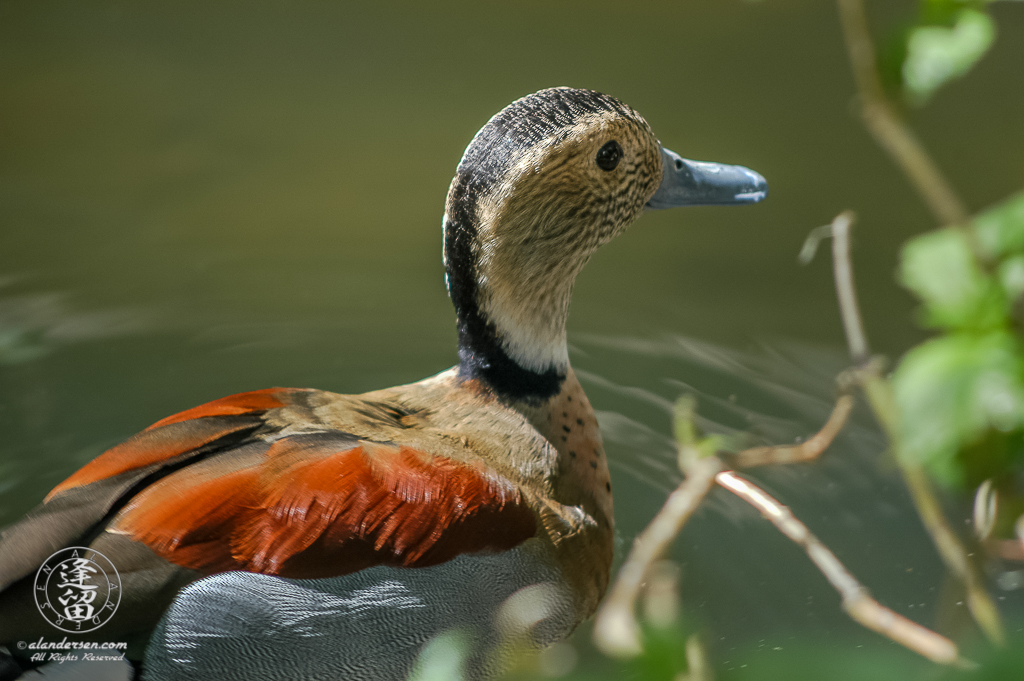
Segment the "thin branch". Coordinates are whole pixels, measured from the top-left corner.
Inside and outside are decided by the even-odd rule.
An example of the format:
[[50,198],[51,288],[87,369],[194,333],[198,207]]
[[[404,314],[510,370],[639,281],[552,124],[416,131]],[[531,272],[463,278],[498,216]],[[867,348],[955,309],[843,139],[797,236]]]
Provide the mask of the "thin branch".
[[835,284],[843,323],[848,345],[854,365],[860,366],[866,363],[869,358],[869,351],[855,291],[851,262],[849,233],[854,221],[854,214],[850,211],[844,211],[835,218],[831,225]]
[[927,477],[920,467],[906,463],[899,453],[899,430],[896,405],[891,385],[882,375],[881,362],[871,361],[852,373],[861,386],[876,418],[882,427],[890,444],[894,458],[899,466],[919,516],[947,569],[965,585],[968,608],[984,634],[993,643],[1001,645],[1006,641],[999,613],[964,545],[949,524]]
[[[950,526],[927,477],[920,467],[907,464],[899,454],[899,430],[896,405],[891,385],[883,376],[881,362],[872,360],[853,370],[852,375],[861,386],[876,418],[884,430],[920,518],[948,570],[965,585],[968,609],[987,638],[999,646],[1005,642],[1005,635],[999,613],[974,563],[968,558],[967,551],[960,539]],[[852,272],[848,249],[833,249],[836,271],[842,269]],[[856,299],[845,298],[840,294],[840,306],[856,305]],[[858,315],[857,309],[844,308],[843,317]]]
[[735,468],[745,468],[773,464],[787,464],[811,461],[819,457],[830,445],[845,425],[854,405],[854,398],[848,394],[841,394],[838,399],[829,418],[825,424],[815,435],[798,445],[769,446],[746,449],[726,458],[729,464]]
[[932,538],[934,544],[947,568],[965,585],[967,606],[978,625],[989,640],[998,645],[1005,645],[1006,639],[998,610],[987,590],[983,579],[968,554],[961,540],[949,525],[927,476],[919,466],[901,464],[902,471],[922,521]]
[[871,39],[862,0],[837,0],[845,40],[861,103],[861,111],[866,127],[878,143],[902,169],[939,223],[943,225],[966,225],[968,213],[963,203],[910,129],[899,117],[886,96],[878,76],[874,45]]
[[[971,664],[959,655],[958,647],[950,640],[880,605],[829,550],[784,506],[758,487],[727,468],[719,457],[680,456],[681,461],[690,461],[686,468],[686,479],[671,495],[649,526],[637,537],[630,553],[596,618],[594,634],[595,645],[609,656],[627,658],[642,654],[641,632],[633,611],[646,577],[716,482],[757,508],[786,536],[804,548],[808,556],[840,594],[844,609],[855,621],[938,663],[966,667]],[[830,445],[847,420],[853,405],[853,397],[844,393],[839,398],[828,421],[816,435],[801,446],[755,448],[738,453],[735,458],[753,464],[804,461],[816,458]],[[684,445],[683,450],[692,449],[692,445]]]
[[815,228],[808,235],[801,249],[798,259],[802,264],[808,264],[813,258],[822,239],[832,237],[832,244],[835,285],[847,343],[855,366],[863,366],[869,359],[869,349],[856,295],[851,264],[850,231],[855,221],[855,214],[848,209],[836,216],[830,224]]
[[[684,411],[677,419],[677,437],[681,443],[680,461],[687,478],[671,495],[647,528],[636,539],[629,555],[596,617],[594,639],[597,647],[611,657],[632,657],[641,654],[640,631],[634,613],[634,607],[646,577],[715,483],[715,475],[727,469],[727,464],[717,457],[701,457],[693,446],[692,417],[692,402],[682,403]],[[853,407],[853,398],[845,391],[849,389],[845,386],[826,424],[811,438],[798,446],[761,447],[744,450],[729,459],[731,464],[749,466],[773,463],[792,463],[814,459],[827,449],[846,422]]]
[[594,633],[595,644],[606,654],[613,657],[634,657],[642,652],[640,632],[634,613],[634,606],[649,567],[662,555],[713,486],[716,474],[725,469],[724,463],[715,456],[696,460],[688,469],[686,479],[671,495],[647,528],[637,537],[631,551],[596,618]]
[[[891,385],[883,376],[881,362],[868,359],[868,347],[853,286],[852,265],[849,246],[849,231],[853,217],[843,212],[832,222],[833,262],[838,300],[852,358],[858,367],[851,372],[851,378],[860,384],[876,418],[884,430],[920,517],[947,568],[966,586],[968,609],[987,638],[1000,646],[1006,641],[999,613],[976,567],[968,558],[967,551],[945,517],[927,476],[920,467],[908,464],[899,454],[900,438],[896,404]],[[841,7],[854,1],[859,7],[859,0],[839,0]]]
[[731,471],[722,471],[716,477],[716,482],[756,508],[785,536],[803,548],[811,560],[841,596],[844,610],[857,622],[937,663],[967,667],[973,665],[960,656],[957,646],[950,640],[900,615],[878,603],[826,546],[822,543],[794,516],[790,510],[758,487]]

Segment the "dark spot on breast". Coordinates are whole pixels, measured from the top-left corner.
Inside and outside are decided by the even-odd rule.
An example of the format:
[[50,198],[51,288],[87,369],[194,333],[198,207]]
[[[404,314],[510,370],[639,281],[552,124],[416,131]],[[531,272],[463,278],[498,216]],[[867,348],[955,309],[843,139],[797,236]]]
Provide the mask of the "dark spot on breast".
[[568,417],[568,413],[567,412],[563,412],[563,417]]
[[610,482],[606,482],[606,490],[610,493],[612,490],[611,484]]
[[569,426],[563,425],[562,427],[565,432],[567,433],[571,432],[571,428]]
[[572,397],[571,396],[567,396],[567,398],[566,398],[568,402],[570,402],[572,401]]
[[564,442],[568,441],[567,440],[567,438],[564,434],[562,437],[561,435],[561,440]]
[[584,421],[581,419],[577,418],[576,421],[577,424],[581,426],[585,425],[584,424]]
[[591,468],[596,470],[597,468],[597,463],[596,461],[592,461],[591,460],[590,465]]
[[571,451],[570,449],[569,453],[572,458],[576,458],[577,455],[575,451]]
[[594,452],[595,457],[600,458],[601,454],[601,452],[599,449],[595,449]]

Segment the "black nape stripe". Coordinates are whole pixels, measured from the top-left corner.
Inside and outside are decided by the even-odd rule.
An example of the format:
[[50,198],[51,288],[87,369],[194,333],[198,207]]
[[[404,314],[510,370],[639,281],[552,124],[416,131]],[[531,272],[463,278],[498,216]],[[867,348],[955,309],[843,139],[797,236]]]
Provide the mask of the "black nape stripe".
[[456,310],[461,378],[482,380],[500,396],[519,401],[542,401],[558,394],[567,375],[552,368],[541,373],[524,368],[509,356],[502,347],[493,323],[484,317],[478,305],[475,260],[471,247],[478,231],[474,208],[480,189],[469,176],[459,175],[453,183],[445,225],[445,244],[446,280],[449,293]]
[[496,343],[492,346],[493,352],[480,352],[480,347],[473,347],[469,344],[460,342],[459,354],[460,358],[460,372],[464,377],[481,379],[500,395],[517,401],[538,402],[548,399],[558,394],[567,375],[553,369],[540,373],[525,369],[509,357]]

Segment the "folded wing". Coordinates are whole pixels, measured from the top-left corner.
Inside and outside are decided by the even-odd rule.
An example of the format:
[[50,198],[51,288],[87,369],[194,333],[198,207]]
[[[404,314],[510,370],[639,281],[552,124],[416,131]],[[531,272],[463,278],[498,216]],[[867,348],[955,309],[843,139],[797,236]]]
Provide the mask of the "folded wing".
[[316,391],[274,389],[231,396],[164,419],[93,460],[54,489],[45,502],[0,536],[0,588],[34,570],[53,551],[68,545],[86,543],[105,530],[142,543],[168,562],[207,574],[231,569],[301,578],[326,577],[350,573],[374,565],[421,567],[442,563],[460,554],[509,550],[536,533],[535,518],[518,487],[485,466],[429,454],[397,443],[372,441],[302,420],[307,400]]

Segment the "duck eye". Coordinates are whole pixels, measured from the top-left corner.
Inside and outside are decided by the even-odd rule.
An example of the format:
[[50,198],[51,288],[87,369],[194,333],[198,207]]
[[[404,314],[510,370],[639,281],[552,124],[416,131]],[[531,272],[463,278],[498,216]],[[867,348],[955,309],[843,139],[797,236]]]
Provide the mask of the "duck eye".
[[616,168],[623,155],[623,150],[619,143],[613,140],[603,145],[599,150],[596,157],[596,163],[603,171],[610,171]]

